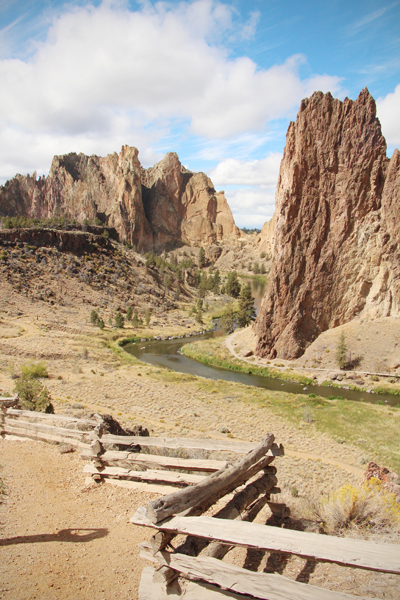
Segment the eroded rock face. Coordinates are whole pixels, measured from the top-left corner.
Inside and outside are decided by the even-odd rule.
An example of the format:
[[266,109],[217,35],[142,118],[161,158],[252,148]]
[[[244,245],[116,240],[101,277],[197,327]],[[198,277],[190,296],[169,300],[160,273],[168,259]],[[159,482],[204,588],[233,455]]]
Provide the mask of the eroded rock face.
[[162,161],[150,169],[142,170],[143,200],[146,214],[154,233],[156,249],[167,246],[177,240],[186,242],[192,245],[203,245],[208,246],[218,241],[232,240],[240,237],[240,233],[234,222],[232,214],[223,192],[216,192],[212,182],[204,173],[193,173],[184,168],[181,164],[176,153],[168,153]]
[[296,122],[290,124],[277,187],[276,202],[273,263],[269,284],[255,325],[258,336],[257,354],[266,357],[297,358],[322,331],[350,321],[358,315],[376,317],[400,315],[400,158],[397,149],[389,162],[373,98],[365,88],[355,102],[347,99],[343,102],[332,98],[331,94],[314,93],[310,98],[302,101]]
[[67,155],[54,157],[48,177],[36,179],[35,175],[26,177],[18,175],[0,188],[0,215],[37,217],[44,218],[64,215],[80,222],[97,218],[117,231],[121,241],[127,241],[144,250],[157,249],[175,245],[182,241],[194,245],[208,245],[221,240],[239,238],[239,232],[223,193],[217,193],[208,177],[202,173],[192,173],[183,167],[175,153],[168,153],[160,163],[146,170],[141,167],[136,147],[123,146],[119,155],[115,153],[103,158],[72,153]]

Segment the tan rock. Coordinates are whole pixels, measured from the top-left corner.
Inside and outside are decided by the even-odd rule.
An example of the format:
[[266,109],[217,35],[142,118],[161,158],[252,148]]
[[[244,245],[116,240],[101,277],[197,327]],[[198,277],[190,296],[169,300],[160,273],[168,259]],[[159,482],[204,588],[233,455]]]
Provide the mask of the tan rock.
[[396,150],[390,161],[386,156],[386,142],[382,135],[373,98],[365,88],[355,102],[346,98],[344,102],[334,99],[330,94],[314,93],[311,98],[303,100],[295,123],[290,124],[277,187],[273,265],[268,287],[255,325],[258,336],[257,354],[266,357],[297,358],[322,331],[348,322],[357,316],[399,316],[400,280],[400,181],[399,154]]
[[17,176],[0,188],[0,215],[37,217],[44,218],[63,215],[81,222],[98,218],[105,224],[115,228],[121,241],[127,241],[144,250],[159,249],[184,242],[193,245],[208,245],[227,240],[234,240],[240,237],[240,233],[234,222],[233,217],[223,192],[216,192],[210,179],[204,173],[192,173],[183,167],[175,153],[168,153],[160,163],[146,170],[141,167],[136,147],[123,146],[119,155],[115,153],[103,158],[72,153],[67,155],[54,157],[48,177],[36,179],[36,175]]

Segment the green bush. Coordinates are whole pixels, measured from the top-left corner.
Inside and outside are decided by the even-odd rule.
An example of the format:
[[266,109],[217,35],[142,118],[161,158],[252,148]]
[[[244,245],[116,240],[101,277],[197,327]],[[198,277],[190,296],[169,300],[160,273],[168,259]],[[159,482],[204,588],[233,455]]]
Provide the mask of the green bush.
[[42,361],[35,363],[31,362],[31,363],[21,365],[21,377],[24,378],[31,379],[44,378],[48,378],[48,373],[46,364]]
[[27,376],[22,376],[20,379],[16,380],[14,392],[18,394],[22,408],[26,410],[36,411],[50,413],[54,413],[54,409],[51,400],[51,396],[47,388],[36,378]]

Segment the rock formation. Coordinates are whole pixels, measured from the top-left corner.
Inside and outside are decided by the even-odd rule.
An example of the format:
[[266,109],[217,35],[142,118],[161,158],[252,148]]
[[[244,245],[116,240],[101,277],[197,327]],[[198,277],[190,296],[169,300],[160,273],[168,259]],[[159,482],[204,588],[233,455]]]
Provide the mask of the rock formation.
[[274,246],[275,220],[275,213],[272,218],[263,225],[261,232],[257,236],[255,242],[255,246],[260,252],[264,252],[269,257],[273,256]]
[[127,241],[144,250],[159,249],[184,242],[193,245],[207,245],[220,241],[237,239],[240,235],[223,193],[217,193],[208,177],[202,173],[193,173],[182,167],[176,154],[171,152],[158,164],[147,170],[141,168],[136,147],[123,146],[119,155],[115,153],[104,158],[73,153],[54,157],[48,177],[36,179],[36,174],[24,176],[18,175],[0,188],[0,216],[25,216],[41,218],[64,216],[80,221],[97,219],[116,230],[121,241]]
[[375,101],[365,88],[355,102],[347,98],[342,102],[319,92],[302,101],[296,122],[289,125],[285,150],[281,164],[276,196],[274,255],[270,279],[255,326],[258,337],[257,354],[266,357],[297,358],[322,331],[350,321],[357,316],[377,317],[399,315],[400,309],[400,157],[397,149],[390,160],[386,156],[386,145],[376,113]]
[[176,153],[168,153],[162,161],[150,169],[142,170],[143,202],[146,214],[154,233],[156,249],[167,246],[176,239],[187,241],[193,245],[203,245],[208,246],[218,241],[225,241],[239,238],[240,233],[234,222],[232,214],[223,192],[216,192],[210,179],[203,173],[193,173],[184,168],[181,164]]

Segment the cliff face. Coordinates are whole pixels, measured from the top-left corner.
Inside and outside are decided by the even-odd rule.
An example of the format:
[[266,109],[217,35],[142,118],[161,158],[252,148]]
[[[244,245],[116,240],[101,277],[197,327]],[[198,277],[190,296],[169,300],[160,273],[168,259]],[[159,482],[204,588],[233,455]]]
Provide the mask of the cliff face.
[[386,156],[386,146],[376,114],[375,102],[365,88],[355,102],[347,99],[343,102],[332,98],[330,94],[314,93],[311,98],[302,101],[296,122],[290,124],[277,187],[276,202],[273,262],[269,284],[255,325],[258,336],[257,353],[262,357],[297,358],[321,332],[349,321],[358,315],[376,317],[400,314],[400,159],[397,149],[389,162]]
[[42,218],[65,215],[80,222],[97,218],[117,231],[121,241],[125,240],[143,249],[159,249],[182,241],[195,245],[208,245],[216,242],[239,237],[239,231],[234,222],[232,214],[223,194],[215,192],[212,182],[202,173],[192,173],[183,168],[176,154],[170,152],[158,165],[146,170],[141,167],[136,148],[123,146],[119,156],[115,153],[104,158],[73,154],[54,157],[48,177],[37,180],[35,175],[25,177],[18,175],[0,188],[0,215],[37,217]]

